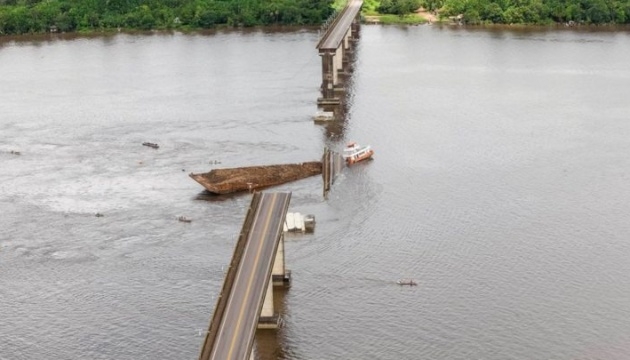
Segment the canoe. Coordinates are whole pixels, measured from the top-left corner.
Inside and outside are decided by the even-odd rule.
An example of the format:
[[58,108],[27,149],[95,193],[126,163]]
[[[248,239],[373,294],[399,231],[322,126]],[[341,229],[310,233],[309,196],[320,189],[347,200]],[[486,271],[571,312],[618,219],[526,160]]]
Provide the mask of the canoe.
[[396,283],[402,286],[405,285],[412,286],[416,286],[417,284],[414,280],[410,279],[399,279]]

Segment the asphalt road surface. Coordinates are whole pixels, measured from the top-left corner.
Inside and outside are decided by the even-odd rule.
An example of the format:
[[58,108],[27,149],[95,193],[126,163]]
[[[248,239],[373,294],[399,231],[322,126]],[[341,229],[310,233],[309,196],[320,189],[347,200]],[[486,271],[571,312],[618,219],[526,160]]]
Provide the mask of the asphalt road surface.
[[240,359],[248,359],[251,349],[262,303],[269,279],[278,239],[282,231],[284,219],[291,193],[263,193],[252,223],[243,255],[236,274],[234,282],[219,329],[210,358],[219,360]]
[[349,29],[355,17],[360,10],[363,2],[362,0],[350,0],[346,10],[335,26],[329,29],[330,32],[324,42],[320,44],[319,49],[328,49],[335,50],[338,48],[341,41]]

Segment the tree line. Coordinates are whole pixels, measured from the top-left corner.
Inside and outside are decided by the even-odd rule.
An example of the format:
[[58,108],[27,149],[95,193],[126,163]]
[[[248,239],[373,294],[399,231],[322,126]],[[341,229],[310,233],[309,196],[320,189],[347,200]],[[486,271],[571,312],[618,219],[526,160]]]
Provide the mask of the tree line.
[[[321,24],[338,8],[344,4],[346,0],[0,0],[0,34],[18,34],[54,31],[64,32],[85,31],[98,31],[120,28],[145,30],[158,29],[201,29],[219,26],[250,26],[279,24],[296,25],[308,25]],[[466,23],[530,24],[568,23],[583,24],[630,24],[630,0],[364,0],[364,12],[374,12],[404,16],[413,12],[420,6],[428,10],[437,12],[443,17],[462,15],[460,20]]]
[[461,14],[464,22],[474,24],[485,23],[508,24],[542,24],[559,23],[582,24],[630,24],[630,0],[485,0],[423,0],[424,7],[430,10],[438,10],[441,16],[456,16]]
[[434,11],[444,18],[453,17],[459,17],[459,21],[471,24],[493,23],[498,24],[545,24],[558,23],[581,24],[630,24],[630,0],[364,0],[364,9],[372,9],[381,14],[393,14],[404,16],[413,13],[421,6],[427,10]]
[[0,34],[15,34],[36,33],[52,31],[66,32],[83,31],[97,31],[120,28],[147,30],[156,29],[201,29],[219,26],[250,26],[278,24],[305,25],[323,23],[334,11],[331,6],[332,0],[0,0]]

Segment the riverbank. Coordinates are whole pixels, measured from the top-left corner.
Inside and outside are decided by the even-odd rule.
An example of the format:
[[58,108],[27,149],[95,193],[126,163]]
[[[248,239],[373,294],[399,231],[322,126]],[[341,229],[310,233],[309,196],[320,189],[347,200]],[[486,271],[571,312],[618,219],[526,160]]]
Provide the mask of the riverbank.
[[249,2],[245,4],[237,0],[227,0],[216,2],[197,2],[193,0],[183,0],[175,2],[156,1],[139,3],[135,2],[116,1],[105,4],[100,2],[79,2],[68,0],[56,0],[52,1],[34,0],[27,4],[20,2],[0,5],[0,35],[38,33],[48,33],[83,31],[128,29],[151,30],[155,29],[164,30],[172,29],[177,30],[211,29],[218,26],[241,27],[284,25],[294,24],[319,26],[335,11],[325,2],[313,2],[309,0],[280,0],[272,2]]
[[120,34],[149,36],[158,35],[192,34],[209,35],[237,32],[244,34],[255,33],[290,33],[301,30],[311,30],[315,31],[317,28],[313,26],[304,26],[283,25],[279,26],[234,27],[223,26],[210,29],[159,29],[149,30],[127,29],[103,29],[86,31],[66,32],[59,32],[55,33],[45,32],[18,34],[0,35],[0,44],[15,41],[28,41],[43,42],[62,39],[69,40],[84,38],[112,37]]
[[363,18],[363,22],[367,24],[400,25],[418,25],[426,23],[431,23],[426,18],[418,14],[411,14],[403,16],[394,15],[388,14],[379,14],[377,15],[365,15]]
[[416,13],[407,15],[403,17],[392,15],[382,15],[378,14],[366,15],[362,18],[365,24],[398,25],[410,25],[433,24],[463,26],[470,28],[481,28],[508,29],[512,30],[516,29],[531,30],[543,29],[570,30],[578,30],[612,32],[620,31],[625,32],[630,31],[630,24],[591,24],[570,22],[564,23],[535,24],[517,23],[512,24],[492,23],[486,23],[466,24],[463,18],[451,17],[440,17],[438,13],[419,10]]

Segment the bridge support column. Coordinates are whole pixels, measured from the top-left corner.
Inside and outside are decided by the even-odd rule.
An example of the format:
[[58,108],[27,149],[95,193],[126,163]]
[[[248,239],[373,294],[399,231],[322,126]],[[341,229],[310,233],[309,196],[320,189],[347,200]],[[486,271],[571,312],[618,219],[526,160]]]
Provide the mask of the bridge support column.
[[273,284],[271,280],[268,285],[263,304],[260,317],[258,322],[257,329],[274,329],[278,328],[279,322],[279,316],[275,313],[274,309],[273,300]]
[[344,47],[342,42],[339,47],[336,49],[336,53],[334,59],[335,67],[335,71],[334,92],[342,92],[345,90],[343,82],[342,82],[340,77],[344,75],[343,71],[344,53]]
[[[349,0],[338,18],[332,23],[331,28],[327,28],[325,33],[321,38],[317,46],[319,53],[322,58],[322,77],[323,79],[321,89],[322,97],[318,99],[318,107],[326,109],[337,106],[344,103],[346,90],[343,77],[350,74],[352,65],[353,41],[359,36],[360,10],[364,0]],[[316,121],[321,120],[322,116],[317,116]]]
[[318,99],[318,105],[337,105],[340,103],[340,99],[335,96],[334,89],[337,78],[337,74],[335,61],[336,51],[327,50],[319,53],[322,58],[322,68],[323,80],[321,88],[322,94],[322,98]]
[[352,34],[351,39],[354,40],[358,40],[358,39],[360,36],[360,12],[355,18],[353,21],[351,25],[351,32]]
[[351,72],[350,63],[352,51],[352,47],[349,40],[351,37],[351,31],[349,30],[344,37],[341,44],[342,56],[342,67],[340,70],[340,75],[349,76]]
[[268,284],[263,303],[259,320],[257,325],[258,329],[276,329],[279,325],[279,316],[275,313],[274,306],[273,286],[290,286],[290,271],[286,270],[284,252],[284,234],[281,233],[273,264],[271,278]]
[[282,234],[279,241],[278,247],[275,258],[272,271],[272,281],[274,286],[290,286],[291,276],[290,270],[287,270],[285,266],[284,247],[284,234]]

